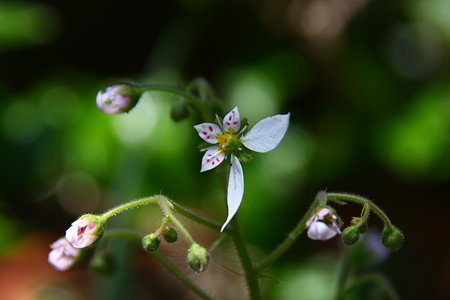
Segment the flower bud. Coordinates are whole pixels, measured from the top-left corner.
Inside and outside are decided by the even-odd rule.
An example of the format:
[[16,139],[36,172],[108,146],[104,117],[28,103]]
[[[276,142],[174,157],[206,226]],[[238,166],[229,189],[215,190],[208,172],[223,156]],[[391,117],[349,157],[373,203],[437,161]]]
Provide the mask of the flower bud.
[[194,244],[188,249],[187,261],[191,269],[196,272],[203,272],[206,268],[209,262],[209,254],[206,249],[201,246],[198,244]]
[[401,231],[396,228],[392,226],[389,226],[385,227],[382,233],[381,238],[383,245],[387,248],[392,251],[397,251],[401,249],[404,243],[404,237]]
[[157,250],[159,247],[160,243],[160,239],[156,235],[152,233],[145,236],[142,240],[142,245],[144,249],[145,250],[149,252],[153,252]]
[[116,114],[124,112],[128,112],[136,105],[139,100],[141,93],[131,86],[125,84],[116,85],[107,87],[105,92],[99,91],[96,98],[97,107],[103,112],[107,114]]
[[111,252],[105,249],[101,249],[103,250],[97,250],[96,252],[91,259],[89,263],[89,268],[93,271],[99,274],[107,276],[112,275],[115,270],[116,266],[115,260]]
[[105,219],[99,216],[91,214],[85,214],[75,221],[70,228],[66,230],[66,239],[71,243],[73,247],[78,248],[83,248],[87,247],[91,245],[99,239],[100,239],[103,234]]
[[170,115],[173,121],[177,122],[186,119],[189,115],[189,111],[187,102],[185,100],[181,99],[181,100],[175,103],[171,108]]
[[350,226],[346,228],[345,228],[342,233],[342,238],[343,242],[347,245],[352,245],[358,241],[359,239],[359,229],[355,226]]
[[164,230],[162,234],[163,234],[165,240],[169,243],[173,243],[177,241],[178,235],[177,237],[177,233],[172,227],[168,227],[168,225]]
[[[362,234],[368,231],[368,225],[365,221],[365,223],[359,226],[359,233]],[[351,225],[354,226],[360,223],[361,222],[361,218],[357,217],[353,217],[351,221]]]
[[66,271],[72,268],[80,260],[81,254],[81,250],[74,248],[65,238],[61,238],[50,245],[51,250],[48,256],[48,262],[56,269],[60,271]]

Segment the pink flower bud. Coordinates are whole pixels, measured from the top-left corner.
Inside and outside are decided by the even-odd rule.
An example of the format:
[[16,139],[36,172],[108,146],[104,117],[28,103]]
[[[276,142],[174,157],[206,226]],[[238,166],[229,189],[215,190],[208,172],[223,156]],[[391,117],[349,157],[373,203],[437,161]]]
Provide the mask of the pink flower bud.
[[74,248],[65,238],[61,238],[50,245],[51,250],[48,256],[48,262],[56,269],[60,271],[64,271],[68,270],[73,267],[78,260],[81,250]]
[[337,218],[329,208],[321,208],[315,212],[307,222],[306,224],[308,228],[308,237],[314,240],[327,240],[333,238],[337,234],[341,234],[339,227],[336,222]]
[[84,248],[90,246],[102,236],[103,232],[104,223],[104,219],[98,216],[90,214],[87,214],[80,217],[79,219],[72,223],[72,225],[66,232],[66,239],[71,243],[73,247],[78,248]]
[[103,112],[107,114],[116,114],[129,111],[135,106],[138,101],[140,97],[140,93],[137,93],[135,89],[128,85],[122,84],[120,85],[115,85],[107,88],[105,92],[99,91],[96,98],[96,102],[99,109]]

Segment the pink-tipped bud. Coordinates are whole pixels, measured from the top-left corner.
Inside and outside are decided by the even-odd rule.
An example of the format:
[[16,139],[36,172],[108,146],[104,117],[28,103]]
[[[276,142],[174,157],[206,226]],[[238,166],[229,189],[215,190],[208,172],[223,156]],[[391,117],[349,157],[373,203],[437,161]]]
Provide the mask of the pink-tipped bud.
[[78,261],[80,257],[80,249],[74,248],[65,238],[61,238],[50,245],[51,250],[48,256],[48,262],[56,269],[60,271],[65,271],[71,269]]
[[66,239],[71,243],[73,247],[78,248],[83,248],[87,247],[91,245],[99,239],[103,234],[104,224],[105,222],[103,218],[92,214],[87,214],[80,217],[79,219],[72,223],[72,225],[66,232]]
[[107,114],[116,114],[125,112],[129,112],[137,103],[142,93],[137,92],[135,88],[125,84],[121,84],[107,87],[105,92],[99,91],[96,98],[96,102],[99,109],[103,112]]
[[308,228],[308,237],[314,240],[327,240],[333,238],[337,234],[341,234],[339,227],[337,223],[337,218],[335,214],[328,208],[321,208],[314,213],[307,222],[306,224]]

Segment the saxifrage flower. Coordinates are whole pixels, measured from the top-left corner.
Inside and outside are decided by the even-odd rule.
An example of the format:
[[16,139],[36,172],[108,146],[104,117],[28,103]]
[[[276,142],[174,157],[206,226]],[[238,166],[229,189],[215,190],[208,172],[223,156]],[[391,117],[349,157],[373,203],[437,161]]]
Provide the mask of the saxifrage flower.
[[240,152],[246,148],[253,151],[263,153],[273,150],[280,143],[286,132],[289,125],[289,120],[290,114],[281,114],[266,118],[259,122],[244,135],[247,125],[241,131],[241,121],[238,109],[236,106],[224,118],[222,123],[217,117],[218,125],[211,123],[204,123],[194,126],[202,139],[209,143],[215,145],[204,149],[206,151],[202,159],[201,172],[207,171],[216,167],[220,164],[228,157],[230,157],[230,169],[227,194],[228,216],[221,229],[222,232],[236,213],[241,203],[244,191],[244,180],[242,167],[238,158]]

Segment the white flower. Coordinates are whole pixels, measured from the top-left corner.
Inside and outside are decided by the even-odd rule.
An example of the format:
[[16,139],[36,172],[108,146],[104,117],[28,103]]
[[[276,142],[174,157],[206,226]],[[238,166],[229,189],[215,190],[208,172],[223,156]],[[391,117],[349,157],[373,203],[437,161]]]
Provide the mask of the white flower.
[[216,145],[205,149],[206,151],[202,159],[201,172],[215,168],[229,156],[231,161],[227,195],[228,215],[227,219],[223,225],[221,231],[226,227],[236,213],[241,203],[244,191],[244,181],[242,168],[236,154],[244,150],[242,146],[244,146],[252,151],[264,153],[272,150],[280,143],[286,132],[289,125],[289,120],[290,114],[278,115],[266,118],[257,123],[246,135],[241,136],[246,126],[240,131],[241,123],[239,112],[237,106],[224,117],[223,122],[218,119],[219,126],[212,123],[204,123],[194,126],[202,139],[211,144]]
[[89,214],[81,216],[77,221],[73,222],[70,228],[66,230],[66,239],[71,243],[73,247],[78,248],[84,248],[89,246],[99,239],[103,235],[104,220],[100,217],[95,215]]
[[308,228],[308,232],[307,233],[308,237],[314,240],[327,240],[333,238],[337,234],[341,233],[339,228],[337,224],[337,217],[332,212],[329,208],[321,208],[315,212],[307,222],[306,224]]
[[60,271],[65,271],[70,269],[77,262],[79,254],[80,254],[80,250],[75,248],[64,238],[60,238],[52,244],[50,246],[51,250],[48,256],[48,262],[55,268]]

